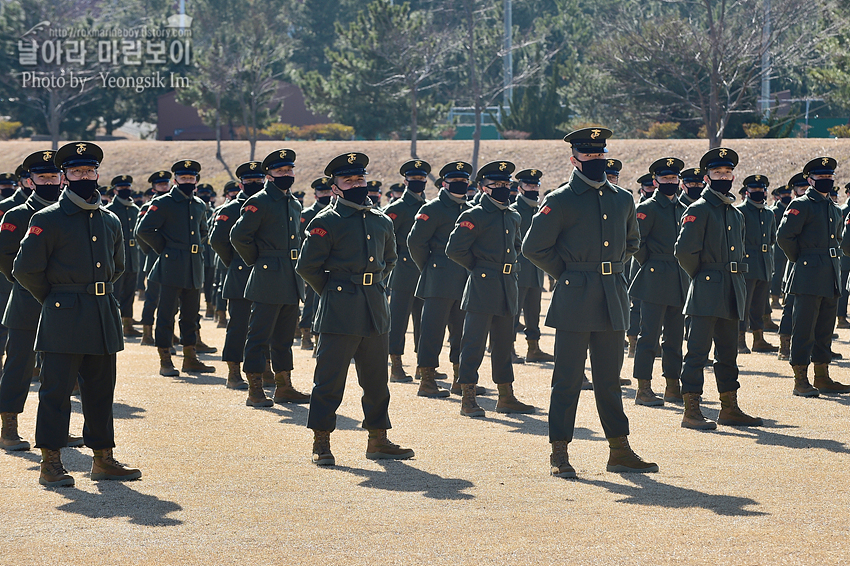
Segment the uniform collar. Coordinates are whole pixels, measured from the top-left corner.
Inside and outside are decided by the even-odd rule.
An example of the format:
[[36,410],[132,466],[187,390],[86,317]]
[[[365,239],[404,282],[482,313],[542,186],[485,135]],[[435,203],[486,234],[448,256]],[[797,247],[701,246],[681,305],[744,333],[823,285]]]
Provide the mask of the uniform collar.
[[42,198],[33,192],[27,200],[27,204],[32,206],[41,205],[42,207],[46,207],[56,203]]
[[131,207],[135,205],[135,202],[131,199],[124,199],[120,197],[116,196],[115,195],[114,200],[123,205],[126,207]]
[[402,196],[402,200],[407,204],[419,204],[424,202],[424,197],[409,190],[410,189],[405,189]]
[[[726,201],[721,194],[716,192],[708,187],[705,188],[701,196],[708,202],[717,207],[725,205],[731,205],[732,200]],[[731,200],[731,196],[726,198]]]
[[278,201],[288,196],[291,196],[291,193],[283,191],[272,182],[267,182],[265,186],[265,190],[271,197],[274,201]]
[[745,197],[745,201],[746,205],[747,205],[760,210],[765,208],[767,203],[763,202],[759,203],[752,200],[748,197]]
[[577,168],[573,170],[569,183],[574,192],[581,194],[591,189],[601,189],[602,187],[606,187],[613,192],[617,191],[607,180],[599,182],[600,181],[593,181],[584,176]]
[[438,197],[441,202],[447,206],[455,206],[457,205],[468,204],[469,201],[467,201],[465,195],[454,195],[446,189],[441,189],[439,192]]
[[533,200],[528,198],[521,194],[518,194],[518,198],[516,202],[518,206],[523,206],[532,209],[537,209],[539,205],[537,200]]
[[676,197],[670,199],[660,191],[656,190],[650,199],[655,201],[663,208],[673,205],[678,201]]
[[188,200],[189,198],[179,187],[175,185],[169,192],[170,192],[172,196],[176,201],[181,202],[184,200]]
[[58,201],[61,208],[68,216],[83,211],[92,211],[100,208],[101,198],[99,192],[97,195],[97,199],[95,203],[89,203],[72,191],[68,190],[62,192]]
[[808,199],[817,202],[821,202],[825,200],[832,200],[825,196],[816,190],[812,186],[806,191],[805,195]]
[[505,210],[509,207],[509,203],[504,205],[498,202],[493,199],[489,195],[485,194],[480,203],[486,212],[494,212],[498,210]]
[[333,205],[340,215],[344,217],[348,217],[359,211],[363,211],[372,210],[371,204],[367,205],[359,205],[340,197],[336,199],[335,205]]

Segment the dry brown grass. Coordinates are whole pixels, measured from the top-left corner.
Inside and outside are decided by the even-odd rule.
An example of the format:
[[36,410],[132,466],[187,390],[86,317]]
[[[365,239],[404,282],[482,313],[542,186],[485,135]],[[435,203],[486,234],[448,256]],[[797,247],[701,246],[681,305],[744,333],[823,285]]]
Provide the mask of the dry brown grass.
[[[260,410],[244,407],[245,394],[224,389],[225,366],[217,356],[204,356],[218,368],[214,376],[169,378],[158,376],[156,351],[131,341],[119,355],[115,413],[118,459],[143,468],[142,480],[126,484],[89,480],[90,450],[65,449],[63,458],[78,482],[75,488],[45,490],[37,484],[39,458],[35,451],[0,455],[0,563],[21,565],[110,563],[162,565],[251,564],[526,564],[779,565],[846,564],[850,562],[848,469],[850,453],[847,437],[850,396],[813,399],[791,397],[790,366],[765,353],[741,356],[741,407],[766,419],[766,427],[736,430],[727,426],[706,434],[680,428],[681,407],[646,408],[633,405],[634,387],[623,388],[635,450],[661,467],[657,475],[619,475],[605,472],[607,448],[590,391],[582,393],[571,457],[580,479],[563,481],[548,476],[547,411],[551,364],[516,365],[518,398],[539,407],[536,415],[497,415],[492,394],[480,399],[488,418],[470,419],[458,415],[459,399],[418,399],[415,385],[391,384],[392,440],[416,450],[415,460],[379,464],[365,459],[366,432],[358,428],[362,416],[353,366],[332,445],[339,466],[321,470],[310,463],[311,434],[305,427],[307,407],[283,406]],[[315,360],[296,348],[294,381],[297,388],[308,391]],[[21,421],[21,434],[32,440],[37,403],[34,385]],[[720,405],[710,370],[706,371],[706,414],[715,418]],[[221,347],[224,333],[204,320],[204,340]],[[843,331],[835,348],[850,359],[849,331]],[[835,377],[847,382],[849,361],[833,365]],[[77,400],[73,402],[72,431],[79,432],[82,421]],[[492,391],[488,360],[484,360],[481,382]],[[543,349],[553,350],[553,330],[544,328]],[[411,373],[414,358],[409,334],[405,360]],[[631,376],[631,360],[626,360],[622,375]],[[656,390],[663,383],[656,363]],[[442,369],[450,369],[444,347]]]

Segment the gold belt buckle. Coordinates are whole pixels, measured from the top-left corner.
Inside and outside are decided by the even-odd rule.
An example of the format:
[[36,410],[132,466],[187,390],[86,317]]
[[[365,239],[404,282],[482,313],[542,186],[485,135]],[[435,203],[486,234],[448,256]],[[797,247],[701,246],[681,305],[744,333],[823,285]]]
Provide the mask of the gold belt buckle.
[[512,264],[506,263],[503,267],[503,274],[510,274],[512,271]]
[[768,246],[767,244],[763,244],[762,248],[762,252],[767,253],[768,251]]
[[135,247],[136,243],[135,239],[129,239],[129,246],[131,247]]
[[838,257],[837,250],[836,248],[829,248],[830,256],[832,258],[836,258]]
[[601,265],[601,274],[604,275],[612,275],[613,273],[613,267],[612,262],[602,262]]
[[191,246],[191,250],[190,250],[192,254],[197,254],[199,250],[199,248],[198,244],[192,244]]
[[290,256],[291,260],[297,260],[298,258],[298,250],[296,249],[291,249],[290,252],[291,250]]
[[730,272],[733,273],[738,273],[738,263],[736,262],[730,262]]
[[373,273],[365,273],[364,272],[363,277],[362,285],[367,286],[371,286],[373,283]]
[[95,295],[98,296],[102,296],[106,294],[105,287],[105,282],[96,282],[94,283],[95,289]]

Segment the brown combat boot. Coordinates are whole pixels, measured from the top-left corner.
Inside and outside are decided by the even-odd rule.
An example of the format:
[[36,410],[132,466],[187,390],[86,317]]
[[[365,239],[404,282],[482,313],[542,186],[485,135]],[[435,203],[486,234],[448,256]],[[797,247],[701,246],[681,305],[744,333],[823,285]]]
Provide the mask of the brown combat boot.
[[243,378],[241,373],[240,362],[227,361],[228,373],[226,385],[226,388],[236,390],[248,390],[248,384]]
[[366,452],[366,458],[371,460],[388,459],[402,460],[411,458],[415,455],[413,449],[403,448],[391,442],[387,437],[387,430],[383,429],[373,429],[369,431],[369,435]]
[[442,388],[435,381],[436,368],[424,367],[419,367],[418,370],[421,380],[418,388],[417,396],[433,398],[441,398],[450,396],[450,391]]
[[794,373],[794,387],[792,392],[794,396],[809,397],[819,397],[819,391],[810,384],[808,377],[808,365],[791,365]]
[[0,446],[8,451],[18,451],[29,450],[31,446],[30,443],[22,439],[18,433],[18,415],[15,413],[0,413],[0,421],[2,421],[2,433],[0,433]]
[[659,468],[657,464],[645,461],[632,450],[629,444],[627,435],[621,437],[608,439],[610,452],[606,469],[610,472],[625,473],[649,473],[658,472]]
[[142,333],[141,333],[133,327],[133,321],[131,317],[123,317],[122,322],[123,336],[129,338],[133,337],[133,338],[142,336]]
[[779,348],[767,342],[764,338],[762,330],[754,329],[753,332],[753,342],[752,351],[760,353],[770,353],[777,352]]
[[247,373],[246,376],[248,383],[248,396],[246,400],[246,406],[257,408],[270,407],[274,406],[274,401],[266,396],[262,383],[262,373]]
[[183,345],[183,356],[182,371],[189,373],[215,373],[215,367],[204,364],[197,357],[196,350],[194,345]]
[[701,398],[700,394],[694,393],[683,393],[684,411],[681,427],[699,430],[713,430],[717,428],[717,424],[715,422],[705,418],[700,409],[700,404]]
[[314,350],[314,345],[312,339],[312,334],[310,328],[301,328],[301,339],[300,350]]
[[335,458],[331,452],[330,441],[330,437],[331,431],[314,430],[314,438],[312,450],[312,459],[313,463],[319,466],[335,466]]
[[153,325],[143,325],[143,331],[141,340],[139,345],[148,346],[155,346],[155,341],[153,335]]
[[779,327],[772,319],[770,314],[766,313],[762,318],[763,325],[765,331],[772,332],[778,332]]
[[663,398],[664,402],[679,403],[683,402],[683,398],[679,379],[666,378],[666,386]]
[[42,458],[40,469],[39,483],[44,486],[49,487],[53,487],[74,486],[75,482],[74,478],[68,474],[61,461],[61,455],[59,450],[53,450],[41,448]]
[[747,345],[746,340],[746,331],[738,331],[738,337],[737,350],[738,354],[750,354],[751,352]]
[[264,387],[268,386],[272,386],[276,385],[275,378],[275,374],[272,370],[270,360],[266,359],[265,362],[265,369],[262,374],[262,384]]
[[778,357],[779,360],[790,360],[790,344],[791,336],[787,335],[779,334],[780,344],[779,348]]
[[627,358],[634,358],[636,353],[637,337],[632,335],[627,336],[628,344],[628,349]]
[[93,450],[94,455],[91,472],[91,479],[95,481],[102,480],[130,481],[140,478],[142,474],[139,469],[131,468],[117,461],[114,457],[112,447],[99,450]]
[[837,316],[837,323],[836,328],[841,329],[846,329],[850,328],[850,321],[848,321],[846,316]]
[[215,310],[214,305],[215,304],[207,302],[206,305],[205,314],[205,318],[209,318],[210,319],[214,318],[215,314]]
[[179,376],[179,373],[173,365],[171,355],[170,348],[157,348],[160,359],[160,367],[159,372],[160,376],[175,377]]
[[397,383],[408,383],[413,381],[413,378],[405,373],[403,366],[402,357],[401,355],[391,354],[390,357],[391,363],[390,382]]
[[213,353],[217,352],[217,348],[208,345],[203,342],[200,333],[200,328],[196,332],[196,338],[195,351],[198,353]]
[[737,398],[737,391],[720,392],[721,410],[719,414],[717,423],[726,426],[762,426],[764,421],[760,418],[750,416],[743,412],[738,405]]
[[461,384],[462,396],[460,414],[464,416],[473,417],[485,417],[485,412],[477,403],[475,399],[475,384]]
[[526,362],[550,362],[554,361],[554,356],[545,352],[540,349],[538,340],[527,340],[528,348],[526,358]]
[[576,474],[575,469],[569,464],[567,449],[568,441],[555,441],[551,443],[552,447],[552,452],[550,456],[550,474],[555,477],[566,478],[575,478]]
[[220,310],[216,311],[217,319],[217,328],[227,328],[227,318],[226,311]]
[[657,396],[653,391],[651,387],[651,380],[642,380],[638,380],[638,388],[636,393],[635,402],[636,405],[649,406],[664,406],[664,400]]
[[[458,381],[459,379],[459,363],[453,363],[453,381],[450,390],[451,394],[462,395],[462,390],[460,385]],[[476,395],[486,395],[486,389],[482,386],[476,384],[475,389]]]
[[850,393],[850,386],[838,382],[831,379],[828,368],[828,364],[822,363],[814,363],[814,387],[822,394],[833,394]]
[[309,403],[310,399],[310,395],[303,394],[294,388],[291,381],[291,371],[285,370],[280,372],[275,373],[274,379],[275,383],[275,390],[273,396],[274,403],[280,404],[289,403],[300,404]]
[[498,399],[495,409],[497,413],[507,413],[532,414],[536,411],[533,406],[522,403],[518,401],[514,394],[512,383],[505,384],[497,384],[498,394]]

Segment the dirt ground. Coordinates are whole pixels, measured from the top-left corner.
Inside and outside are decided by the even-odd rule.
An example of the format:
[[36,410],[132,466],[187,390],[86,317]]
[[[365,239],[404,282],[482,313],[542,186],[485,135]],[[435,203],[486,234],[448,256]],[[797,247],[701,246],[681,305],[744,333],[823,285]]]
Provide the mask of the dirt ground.
[[[156,352],[133,339],[118,356],[118,381],[114,405],[118,459],[144,470],[139,482],[90,481],[91,450],[64,449],[63,460],[76,480],[76,487],[48,490],[38,485],[38,452],[0,453],[0,565],[19,565],[108,563],[157,565],[256,564],[669,564],[812,565],[849,563],[850,447],[847,443],[850,396],[803,399],[791,396],[790,366],[768,354],[740,355],[742,408],[765,419],[765,427],[699,432],[680,428],[681,406],[639,407],[633,404],[634,386],[622,388],[633,448],[661,467],[656,475],[606,473],[607,446],[590,392],[583,392],[570,456],[579,476],[575,481],[549,477],[547,415],[551,364],[515,365],[517,396],[539,408],[535,415],[498,415],[486,358],[481,380],[490,393],[479,400],[487,418],[471,419],[459,416],[459,399],[419,399],[413,384],[391,384],[391,440],[416,450],[416,458],[401,462],[375,462],[365,459],[366,432],[358,427],[362,416],[353,364],[332,445],[338,466],[319,469],[310,462],[311,432],[305,427],[307,406],[245,407],[245,393],[225,389],[226,367],[217,354],[202,356],[218,370],[204,376],[159,377]],[[302,391],[309,391],[315,359],[295,346],[294,384]],[[38,385],[33,385],[21,423],[22,436],[33,441]],[[720,404],[709,368],[705,397],[706,415],[716,417]],[[204,341],[222,348],[224,331],[204,319]],[[850,360],[850,331],[842,330],[834,348]],[[72,431],[79,434],[82,424],[79,401],[73,400]],[[847,383],[849,361],[837,361],[833,376]],[[405,363],[413,373],[412,334],[408,334]],[[553,351],[553,330],[544,328],[543,349]],[[657,362],[654,388],[664,387]],[[446,347],[441,369],[451,371]],[[622,375],[631,377],[631,360],[626,360]]]

